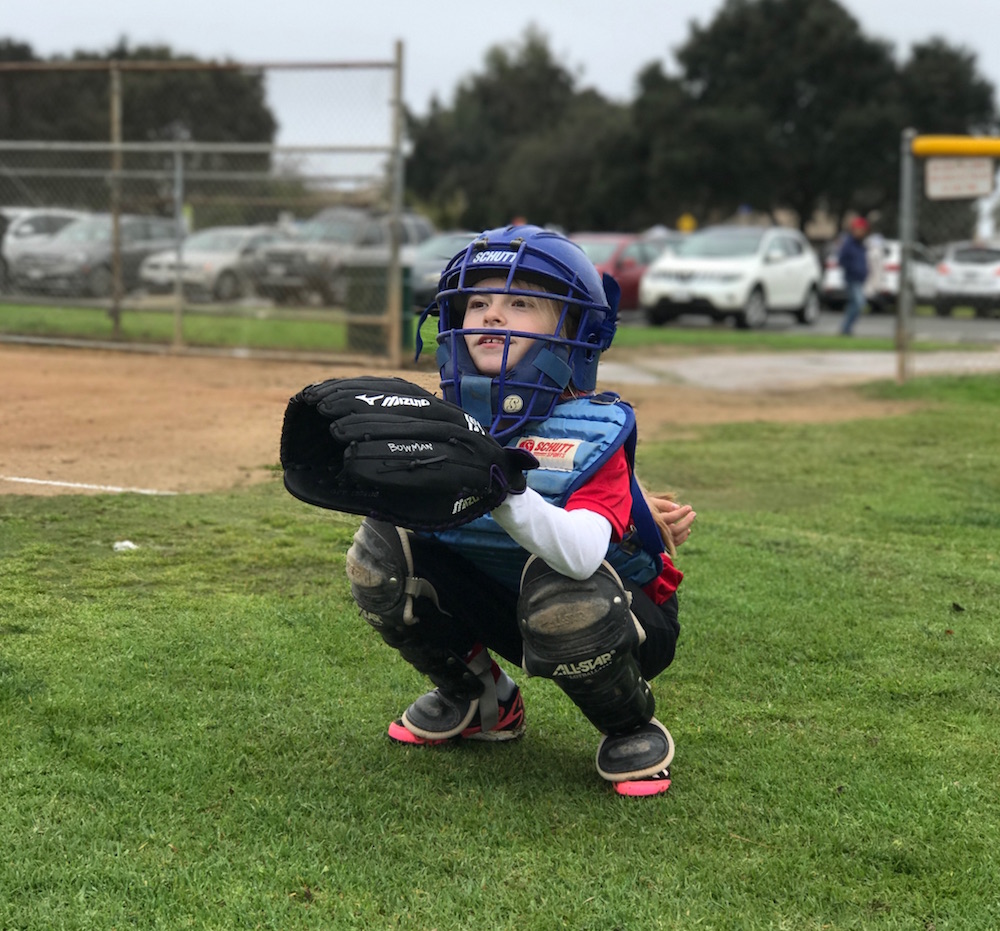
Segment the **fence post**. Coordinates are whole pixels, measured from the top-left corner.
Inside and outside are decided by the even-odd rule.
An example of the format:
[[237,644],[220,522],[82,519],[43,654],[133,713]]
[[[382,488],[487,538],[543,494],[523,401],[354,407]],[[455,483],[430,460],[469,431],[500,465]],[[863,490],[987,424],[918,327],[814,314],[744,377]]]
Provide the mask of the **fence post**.
[[391,224],[391,245],[390,262],[387,274],[387,303],[386,312],[388,316],[387,338],[390,363],[396,367],[400,366],[402,351],[402,314],[410,309],[403,306],[402,291],[401,249],[403,194],[402,126],[403,122],[402,77],[402,42],[398,39],[395,44],[395,62],[391,134]]
[[901,249],[901,262],[897,306],[895,339],[897,354],[897,384],[904,384],[908,377],[910,332],[914,298],[911,276],[912,263],[911,258],[915,225],[914,218],[915,207],[912,145],[917,131],[910,127],[902,132],[899,226]]
[[183,152],[179,144],[174,151],[174,183],[173,187],[174,201],[176,260],[174,289],[175,293],[173,346],[179,348],[184,345],[183,326],[184,296],[183,267],[183,242],[184,238],[183,225],[184,186],[183,179]]
[[113,326],[113,337],[118,340],[121,336],[121,303],[123,294],[120,213],[121,209],[122,129],[121,71],[117,60],[112,60],[109,67],[110,79],[110,122],[112,150],[111,206],[112,244],[111,266],[112,276],[112,289],[110,314]]

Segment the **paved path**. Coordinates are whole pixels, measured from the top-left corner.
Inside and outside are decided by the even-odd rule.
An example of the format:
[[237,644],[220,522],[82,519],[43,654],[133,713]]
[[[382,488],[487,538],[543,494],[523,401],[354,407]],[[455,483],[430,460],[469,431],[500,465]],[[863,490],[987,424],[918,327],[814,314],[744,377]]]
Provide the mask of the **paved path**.
[[[636,357],[634,361],[625,362],[620,358],[599,363],[599,380],[635,384],[674,383],[720,390],[789,390],[826,384],[848,384],[898,378],[898,354],[890,351],[809,351],[803,352],[716,354],[676,358]],[[939,373],[979,373],[1000,372],[1000,348],[967,351],[915,352],[910,354],[907,377]]]

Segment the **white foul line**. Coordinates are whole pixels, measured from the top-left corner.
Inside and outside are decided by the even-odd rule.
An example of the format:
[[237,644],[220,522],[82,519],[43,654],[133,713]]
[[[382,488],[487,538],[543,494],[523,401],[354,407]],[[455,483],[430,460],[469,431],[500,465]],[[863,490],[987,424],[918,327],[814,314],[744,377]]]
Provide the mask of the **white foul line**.
[[52,486],[102,491],[118,493],[132,493],[159,496],[169,496],[176,495],[176,492],[136,488],[132,488],[95,484],[90,484],[61,481],[42,480],[24,477],[14,477],[0,475],[0,481]]

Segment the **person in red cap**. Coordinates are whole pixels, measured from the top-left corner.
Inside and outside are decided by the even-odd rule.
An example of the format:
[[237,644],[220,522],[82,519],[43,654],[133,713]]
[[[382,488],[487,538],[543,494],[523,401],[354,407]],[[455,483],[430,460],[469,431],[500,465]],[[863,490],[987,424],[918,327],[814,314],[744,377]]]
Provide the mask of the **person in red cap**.
[[850,223],[849,232],[839,250],[838,261],[844,276],[847,299],[840,331],[841,335],[851,335],[855,324],[866,303],[864,287],[869,272],[867,254],[864,241],[869,231],[869,225],[865,217],[857,216]]

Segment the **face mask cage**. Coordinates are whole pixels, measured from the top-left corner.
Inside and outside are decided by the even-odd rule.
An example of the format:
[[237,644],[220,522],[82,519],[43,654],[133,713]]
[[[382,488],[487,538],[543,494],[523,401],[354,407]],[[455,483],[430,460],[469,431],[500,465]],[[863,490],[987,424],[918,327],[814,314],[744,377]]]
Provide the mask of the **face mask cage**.
[[[563,238],[547,234],[538,237],[513,235],[499,241],[484,234],[454,259],[443,274],[436,303],[424,313],[439,311],[438,358],[443,396],[475,416],[501,442],[520,432],[531,422],[546,419],[569,387],[585,392],[594,390],[599,355],[610,344],[615,328],[615,311],[608,305],[602,281],[583,252]],[[559,320],[552,333],[545,336],[527,332],[463,327],[465,308],[471,295],[481,293],[520,295],[552,300],[560,307]],[[465,337],[487,333],[504,338],[501,374],[492,377],[479,374],[469,354]],[[528,351],[511,369],[506,365],[512,337],[531,339]],[[504,278],[503,287],[481,288],[476,283],[488,278]],[[514,281],[534,284],[542,290],[519,288]],[[543,240],[536,247],[531,239]]]

